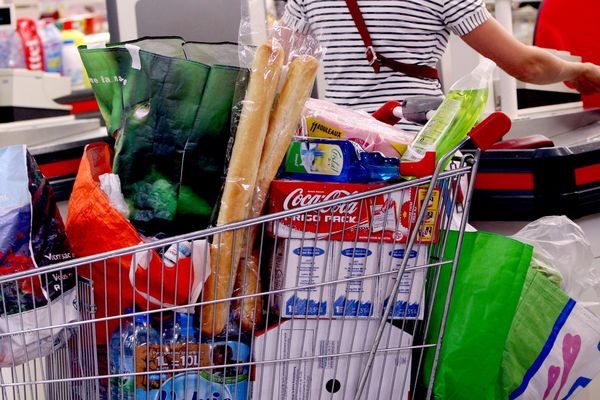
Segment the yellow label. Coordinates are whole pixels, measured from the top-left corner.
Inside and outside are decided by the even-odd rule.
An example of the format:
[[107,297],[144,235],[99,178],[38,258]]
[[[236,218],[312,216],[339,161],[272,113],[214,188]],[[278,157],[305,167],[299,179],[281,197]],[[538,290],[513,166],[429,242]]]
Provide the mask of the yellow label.
[[[426,241],[430,241],[434,239],[438,216],[438,207],[440,199],[440,189],[437,188],[433,190],[431,197],[427,206],[427,210],[425,214],[424,219],[422,222],[422,228],[420,232],[420,240]],[[420,188],[418,192],[418,197],[419,205],[422,206],[424,200],[427,192],[427,188]]]
[[344,139],[344,131],[338,128],[336,128],[317,119],[309,116],[306,120],[307,128],[309,137],[326,138],[340,139]]
[[398,151],[399,155],[403,155],[407,148],[407,144],[403,144],[390,142],[391,146],[397,151]]

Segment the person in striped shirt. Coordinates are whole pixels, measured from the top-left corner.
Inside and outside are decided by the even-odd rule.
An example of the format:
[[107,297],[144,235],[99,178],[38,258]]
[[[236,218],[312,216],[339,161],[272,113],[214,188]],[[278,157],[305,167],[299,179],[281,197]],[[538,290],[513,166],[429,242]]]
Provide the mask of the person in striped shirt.
[[[507,73],[524,82],[540,84],[568,81],[583,95],[600,91],[600,67],[590,63],[580,63],[564,61],[538,48],[521,44],[494,19],[485,7],[484,0],[359,0],[358,5],[373,42],[374,51],[391,59],[405,63],[435,67],[445,51],[451,33],[458,35],[470,46],[484,56],[492,60]],[[323,62],[326,83],[325,98],[337,104],[372,112],[389,100],[400,100],[409,96],[422,95],[441,96],[442,92],[440,82],[436,79],[416,77],[393,71],[385,66],[376,74],[365,57],[365,46],[352,18],[345,0],[288,0],[282,22],[286,26],[302,34],[311,34],[318,38],[322,46],[326,49]],[[416,130],[417,126],[403,124],[403,129]]]

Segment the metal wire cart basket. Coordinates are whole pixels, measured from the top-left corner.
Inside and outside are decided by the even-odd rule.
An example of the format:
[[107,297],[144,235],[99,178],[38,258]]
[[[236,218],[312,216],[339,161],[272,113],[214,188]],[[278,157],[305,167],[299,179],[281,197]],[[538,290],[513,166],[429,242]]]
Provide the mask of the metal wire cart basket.
[[[441,171],[445,158],[427,176],[384,186],[359,187],[321,184],[316,187],[280,182],[271,187],[271,212],[266,216],[112,252],[0,277],[0,293],[3,299],[16,284],[76,270],[74,290],[44,309],[19,306],[12,319],[0,318],[1,399],[193,399],[197,400],[254,399],[414,399],[430,397],[454,281],[438,282],[440,268],[456,268],[460,254],[460,240],[465,230],[479,155],[479,151],[455,158],[451,168]],[[197,267],[186,270],[204,283],[211,259],[221,265],[226,256],[213,247],[228,235],[241,260],[238,276],[230,276],[229,282],[239,281],[231,297],[205,301],[205,291],[194,293],[191,277],[178,277],[180,260],[190,256]],[[150,295],[139,289],[149,286],[137,273],[112,273],[124,267],[144,269],[155,252],[162,254],[163,282],[176,285],[186,281],[189,298],[186,305],[161,290]],[[482,123],[470,135],[477,146],[484,149],[498,138],[486,132],[490,124]],[[432,315],[432,301],[436,291],[447,292],[443,315]],[[457,248],[446,246],[451,229],[459,233]],[[215,315],[225,312],[227,323],[224,331],[217,325]],[[26,362],[16,361],[24,350]],[[136,305],[126,303],[134,297]]]

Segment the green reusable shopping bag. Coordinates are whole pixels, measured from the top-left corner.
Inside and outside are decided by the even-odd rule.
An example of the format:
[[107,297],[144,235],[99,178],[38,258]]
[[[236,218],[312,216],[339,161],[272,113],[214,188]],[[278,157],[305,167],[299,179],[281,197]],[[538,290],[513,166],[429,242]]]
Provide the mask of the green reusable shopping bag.
[[[487,400],[495,399],[495,389],[503,358],[504,347],[523,287],[532,256],[532,247],[504,236],[485,232],[465,232],[440,353],[433,391],[433,399]],[[452,268],[451,264],[441,267],[426,339],[426,343],[437,343]],[[425,352],[423,368],[424,385],[427,386],[431,377],[435,348],[430,348]],[[458,236],[457,232],[450,232],[444,256],[448,260],[454,258]]]
[[600,319],[565,293],[540,272],[530,268],[506,343],[496,390],[496,399],[565,399],[574,398],[600,371]]
[[222,188],[226,159],[232,128],[232,111],[243,93],[247,79],[247,71],[238,67],[238,49],[236,44],[228,43],[215,44],[186,42],[179,37],[143,38],[135,41],[109,44],[102,48],[80,47],[80,53],[109,133],[116,138],[113,172],[119,175],[123,193],[129,206],[131,222],[145,235],[155,235],[160,232],[170,235],[188,232],[204,228],[210,223]]

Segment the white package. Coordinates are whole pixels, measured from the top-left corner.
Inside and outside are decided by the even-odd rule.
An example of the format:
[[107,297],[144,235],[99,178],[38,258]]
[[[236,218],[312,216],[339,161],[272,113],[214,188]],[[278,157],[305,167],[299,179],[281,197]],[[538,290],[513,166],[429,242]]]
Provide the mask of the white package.
[[[285,317],[316,318],[329,315],[331,306],[331,283],[319,286],[310,286],[329,282],[331,274],[328,269],[331,265],[333,242],[321,241],[309,239],[304,240],[296,239],[277,240],[274,251],[273,280],[273,290],[287,289],[288,288],[293,290],[276,293],[273,299],[273,305],[280,316]],[[305,287],[300,290],[296,287]]]
[[[295,319],[286,321],[261,333],[256,337],[254,346],[255,376],[252,385],[252,399],[257,400],[271,399],[286,400],[312,400],[319,399],[340,400],[353,399],[357,389],[360,376],[379,324],[378,320],[305,320]],[[410,383],[411,350],[391,350],[377,353],[365,388],[360,399],[408,399]],[[378,349],[396,349],[412,345],[412,336],[391,324],[387,324]]]
[[[388,318],[397,319],[423,319],[425,302],[424,303],[425,291],[424,287],[426,268],[422,268],[410,271],[405,271],[402,276],[395,303]],[[406,254],[406,246],[403,244],[384,244],[384,248],[381,265],[382,272],[395,271],[399,269]],[[378,290],[381,297],[379,301],[379,315],[382,314],[388,302],[388,295],[391,291],[395,282],[397,273],[381,276]],[[408,268],[427,265],[428,261],[428,253],[426,245],[414,245],[409,254],[409,260],[406,267]]]
[[369,317],[374,316],[377,303],[379,297],[377,291],[377,274],[380,269],[381,252],[382,244],[365,242],[335,242],[333,259],[334,267],[331,268],[333,280],[355,279],[335,284],[333,295],[333,317]]

